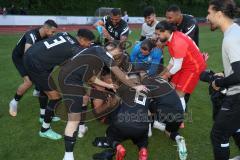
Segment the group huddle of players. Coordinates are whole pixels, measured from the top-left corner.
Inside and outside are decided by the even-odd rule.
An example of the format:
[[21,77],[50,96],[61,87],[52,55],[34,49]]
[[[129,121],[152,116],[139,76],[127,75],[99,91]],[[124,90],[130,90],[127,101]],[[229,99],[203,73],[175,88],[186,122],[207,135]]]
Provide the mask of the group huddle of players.
[[[108,148],[102,152],[94,154],[92,158],[95,160],[110,160],[115,156],[117,160],[123,160],[127,151],[121,143],[130,138],[139,150],[139,160],[148,160],[148,137],[151,136],[151,125],[165,132],[167,136],[176,142],[180,160],[187,160],[187,151],[184,138],[177,132],[183,123],[185,107],[180,96],[175,88],[168,80],[171,69],[163,68],[159,67],[157,72],[152,76],[148,76],[146,70],[135,68],[133,63],[129,62],[128,54],[126,53],[127,41],[129,30],[127,23],[121,20],[119,9],[113,9],[110,16],[105,17],[94,25],[100,34],[105,42],[100,45],[94,44],[95,36],[91,31],[86,29],[79,29],[76,38],[65,32],[54,34],[58,26],[53,20],[47,20],[42,27],[28,31],[23,36],[19,41],[13,52],[13,62],[24,80],[24,83],[20,85],[14,97],[9,104],[9,112],[11,116],[17,116],[18,102],[26,91],[34,84],[39,92],[40,116],[39,120],[42,125],[39,136],[55,140],[61,139],[62,135],[55,132],[50,126],[50,122],[61,120],[57,114],[60,105],[64,105],[67,112],[67,122],[64,134],[65,150],[64,160],[74,160],[73,151],[77,136],[83,137],[88,128],[84,123],[93,119],[106,119],[108,126],[105,137],[97,137],[92,144],[98,147]],[[146,23],[143,25],[141,37],[142,43],[157,46],[159,45],[157,40],[152,40],[149,32],[155,33],[162,32],[169,29],[169,23],[165,21],[160,23],[154,19],[150,24],[146,24],[153,14],[155,14],[151,7],[145,10],[144,15]],[[177,36],[187,39],[178,32],[171,37],[174,41]],[[173,6],[169,13],[179,11],[178,7]],[[188,31],[191,35],[196,26],[190,26]],[[192,47],[194,54],[198,54],[194,47]],[[197,55],[192,58],[199,56],[201,61],[204,57]],[[87,107],[89,102],[91,102],[91,108]],[[160,37],[160,41],[164,43],[164,39]],[[159,30],[152,32],[151,28]],[[192,45],[195,43],[186,41]],[[194,80],[191,76],[189,81]],[[195,86],[190,88],[192,91]],[[200,62],[194,62],[196,64]]]

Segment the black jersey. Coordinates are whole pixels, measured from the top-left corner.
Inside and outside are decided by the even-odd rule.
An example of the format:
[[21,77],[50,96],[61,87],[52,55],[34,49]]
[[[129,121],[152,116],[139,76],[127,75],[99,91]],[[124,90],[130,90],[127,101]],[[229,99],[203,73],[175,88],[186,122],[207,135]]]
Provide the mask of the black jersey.
[[159,77],[149,78],[147,77],[141,82],[145,85],[150,89],[149,96],[151,100],[151,102],[149,106],[149,108],[153,113],[157,113],[161,121],[165,121],[166,119],[171,118],[172,121],[182,120],[183,118],[183,108],[179,97],[176,92],[169,83],[163,79]]
[[115,66],[115,63],[112,56],[101,47],[99,46],[92,46],[94,47],[87,48],[80,51],[73,57],[63,65],[61,66],[63,74],[62,73],[62,78],[66,78],[66,82],[72,84],[86,83],[92,76],[99,76],[102,71],[104,66],[106,66],[110,68],[111,66]]
[[117,109],[111,113],[110,118],[111,119],[110,121],[114,127],[123,129],[124,128],[130,128],[140,130],[138,129],[147,130],[148,128],[149,121],[148,116],[148,111],[149,99],[147,94],[145,93],[139,93],[135,91],[131,94],[129,94],[128,89],[129,91],[129,87],[127,87],[125,92],[123,91],[122,93],[124,94],[125,93],[128,98],[127,102],[126,99],[122,99],[122,101],[119,105]]
[[199,41],[199,28],[197,22],[197,21],[193,16],[189,15],[183,14],[183,19],[181,24],[177,25],[177,30],[182,32],[192,38],[192,39],[196,44],[198,47]]
[[104,18],[103,16],[102,22],[103,20],[106,29],[111,36],[116,40],[120,40],[120,37],[123,36],[128,36],[129,32],[129,28],[127,22],[125,22],[125,21],[121,19],[118,25],[116,26],[115,26],[112,24],[110,16],[105,16]]
[[39,67],[44,70],[48,71],[52,70],[55,66],[59,65],[68,59],[74,56],[78,51],[83,49],[78,45],[78,44],[77,40],[69,34],[65,32],[61,32],[51,37],[36,44],[27,50],[27,52],[26,56],[30,57],[31,60],[35,63],[37,67]]
[[41,28],[36,28],[26,32],[21,38],[18,42],[16,46],[13,51],[13,55],[16,56],[22,57],[24,54],[25,48],[25,44],[30,44],[32,45],[39,41],[44,39],[48,37],[43,37],[43,39],[40,35],[39,30]]

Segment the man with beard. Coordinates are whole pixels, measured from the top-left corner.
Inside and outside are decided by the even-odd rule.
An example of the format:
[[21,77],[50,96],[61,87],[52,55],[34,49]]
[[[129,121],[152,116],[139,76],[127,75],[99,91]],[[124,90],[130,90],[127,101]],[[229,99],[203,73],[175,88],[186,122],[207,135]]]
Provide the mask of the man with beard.
[[155,33],[161,42],[165,44],[168,48],[171,58],[168,66],[167,67],[167,71],[161,76],[165,79],[171,78],[171,82],[174,86],[181,100],[184,111],[185,111],[186,105],[184,97],[186,93],[190,94],[193,92],[198,83],[201,72],[205,70],[206,66],[206,63],[201,52],[194,42],[188,36],[181,32],[177,31],[174,25],[164,20],[157,24],[156,28]]
[[159,21],[157,21],[154,7],[150,6],[149,6],[144,9],[143,17],[144,16],[145,23],[142,24],[142,28],[141,33],[140,41],[143,41],[145,39],[153,38],[155,30],[155,28]]
[[[10,101],[9,106],[9,114],[14,117],[17,116],[18,103],[19,103],[22,97],[25,93],[32,85],[32,84],[31,80],[30,80],[25,67],[24,68],[23,59],[24,55],[29,48],[37,42],[47,38],[51,36],[55,33],[58,26],[57,25],[54,20],[49,20],[45,21],[43,26],[31,30],[26,32],[21,38],[14,49],[12,55],[12,60],[23,79],[23,83],[19,86],[13,99]],[[41,113],[42,115],[44,107],[40,109],[40,115]]]
[[94,26],[101,36],[103,35],[104,39],[105,37],[105,42],[107,42],[115,40],[119,40],[122,42],[127,40],[129,32],[129,28],[127,22],[124,21],[121,17],[121,10],[117,8],[115,8],[111,10],[110,16],[106,16],[104,17],[100,20],[95,23]]
[[170,5],[166,12],[166,17],[167,21],[175,25],[176,25],[178,31],[182,32],[192,38],[194,42],[195,42],[198,47],[199,43],[199,28],[197,22],[197,20],[191,15],[183,14],[182,15],[181,10],[178,5],[173,4],[175,5]]
[[[213,30],[218,28],[224,33],[224,37],[222,43],[222,56],[224,69],[224,73],[215,74],[221,77],[212,82],[212,87],[216,90],[220,90],[220,88],[227,88],[227,92],[220,109],[218,113],[215,118],[211,133],[211,138],[215,160],[228,160],[230,155],[230,149],[229,138],[233,137],[236,145],[240,148],[240,106],[240,68],[240,46],[239,48],[240,40],[240,27],[233,21],[237,8],[234,0],[212,0],[209,4],[208,13],[207,18],[211,25],[211,29]],[[234,158],[231,160],[239,160],[240,156]]]

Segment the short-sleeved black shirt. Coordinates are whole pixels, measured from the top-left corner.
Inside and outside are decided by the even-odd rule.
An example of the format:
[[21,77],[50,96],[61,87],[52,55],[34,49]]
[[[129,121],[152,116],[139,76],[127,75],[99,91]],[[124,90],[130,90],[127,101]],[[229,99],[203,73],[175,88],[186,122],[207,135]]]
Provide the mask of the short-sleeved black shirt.
[[79,46],[79,45],[76,39],[69,34],[65,32],[61,32],[53,36],[34,45],[27,50],[27,52],[26,56],[29,56],[32,61],[37,64],[42,69],[47,71],[51,71],[55,66],[59,65],[70,58],[74,56],[78,51],[83,49]]
[[197,21],[193,16],[189,15],[183,14],[183,19],[181,24],[177,25],[177,30],[182,32],[192,38],[192,39],[196,44],[198,47],[199,43],[199,28],[197,22]]
[[26,32],[21,38],[18,42],[16,46],[13,51],[13,56],[14,56],[22,57],[24,55],[25,45],[26,43],[27,45],[27,43],[32,45],[39,41],[43,40],[44,39],[48,37],[43,37],[43,39],[40,35],[39,30],[41,28],[36,28]]
[[110,16],[106,16],[102,18],[102,20],[104,23],[106,29],[111,36],[116,40],[120,40],[121,36],[128,36],[129,32],[129,28],[127,22],[125,22],[125,21],[121,19],[118,25],[116,26],[113,25],[111,20]]

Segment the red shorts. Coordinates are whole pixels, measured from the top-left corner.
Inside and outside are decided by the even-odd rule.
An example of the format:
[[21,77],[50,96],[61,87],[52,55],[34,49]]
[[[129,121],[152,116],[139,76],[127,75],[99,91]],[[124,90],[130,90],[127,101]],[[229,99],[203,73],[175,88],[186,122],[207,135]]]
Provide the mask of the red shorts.
[[182,92],[191,94],[194,90],[197,85],[200,78],[200,73],[196,73],[192,71],[186,70],[180,70],[180,71],[176,73],[176,74],[172,76],[171,82],[175,85],[175,89],[178,90],[182,91]]

